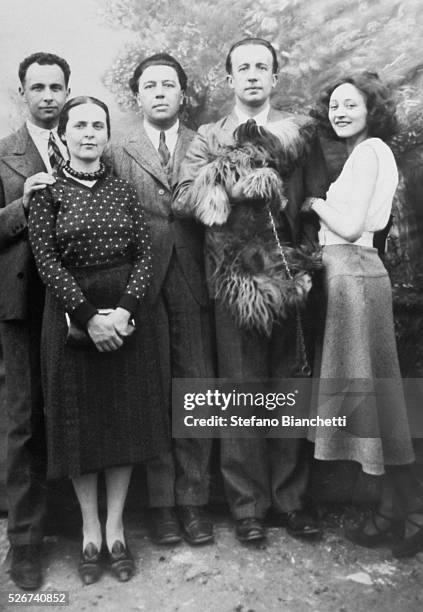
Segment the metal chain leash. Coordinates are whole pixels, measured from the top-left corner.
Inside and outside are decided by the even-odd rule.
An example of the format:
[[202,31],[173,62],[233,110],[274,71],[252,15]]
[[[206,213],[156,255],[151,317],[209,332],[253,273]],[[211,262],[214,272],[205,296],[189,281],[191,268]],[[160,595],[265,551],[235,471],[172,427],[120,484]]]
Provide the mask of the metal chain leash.
[[[300,357],[302,362],[301,373],[304,377],[309,377],[311,374],[311,368],[307,356],[304,334],[302,323],[300,310],[298,305],[296,302],[296,312],[297,354],[297,358]],[[278,235],[275,222],[269,206],[267,206],[267,209],[272,230],[276,242],[288,277],[293,282],[295,282],[286,258],[286,256]]]

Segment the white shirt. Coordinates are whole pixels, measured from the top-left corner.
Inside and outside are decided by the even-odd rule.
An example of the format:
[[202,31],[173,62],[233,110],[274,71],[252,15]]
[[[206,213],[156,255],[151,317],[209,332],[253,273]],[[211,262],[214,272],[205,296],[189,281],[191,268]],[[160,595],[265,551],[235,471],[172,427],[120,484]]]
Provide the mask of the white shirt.
[[179,124],[179,120],[170,128],[166,130],[160,130],[153,126],[144,119],[144,128],[148,136],[157,151],[159,147],[160,132],[163,131],[165,132],[165,142],[171,156],[173,155],[176,145],[178,136]]
[[[326,196],[326,201],[340,213],[347,217],[354,204],[354,184],[355,176],[353,172],[355,160],[359,158],[365,148],[372,148],[378,160],[378,173],[376,178],[374,190],[368,209],[364,224],[364,230],[360,238],[353,243],[362,246],[373,247],[373,233],[384,228],[387,224],[392,207],[392,203],[398,183],[398,173],[396,163],[391,149],[380,138],[368,138],[357,145],[345,163],[341,173],[334,183],[330,186]],[[350,242],[331,231],[322,220],[319,234],[320,245],[346,244]]]
[[65,160],[69,157],[65,146],[58,136],[56,127],[50,130],[39,127],[27,120],[26,122],[26,126],[31,137],[46,167],[47,172],[51,173],[52,169],[50,164],[48,152],[48,143],[51,131],[52,131],[56,142]]
[[244,112],[235,104],[234,111],[238,119],[238,125],[246,122],[250,119],[254,119],[258,126],[264,126],[267,124],[269,111],[270,111],[270,105],[271,104],[267,103],[264,109],[254,116],[249,116]]

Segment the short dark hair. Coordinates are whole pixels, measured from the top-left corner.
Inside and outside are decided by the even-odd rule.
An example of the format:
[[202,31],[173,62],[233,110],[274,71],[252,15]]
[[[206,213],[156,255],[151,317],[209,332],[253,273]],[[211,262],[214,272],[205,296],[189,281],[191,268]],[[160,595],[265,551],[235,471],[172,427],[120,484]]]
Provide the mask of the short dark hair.
[[279,67],[276,51],[272,44],[266,40],[261,38],[253,37],[247,37],[233,44],[230,49],[226,58],[225,66],[227,74],[232,74],[232,63],[231,56],[234,50],[240,46],[249,45],[260,45],[265,47],[271,52],[273,61],[273,74],[277,74]]
[[106,115],[106,121],[108,136],[110,139],[110,117],[109,110],[106,104],[100,100],[94,97],[90,96],[78,96],[73,98],[72,98],[65,103],[60,114],[59,119],[57,131],[60,138],[65,134],[66,128],[69,118],[69,113],[71,109],[79,105],[86,104],[93,104],[98,106],[104,110]]
[[318,122],[324,133],[331,138],[340,140],[336,135],[330,123],[328,116],[329,101],[332,94],[335,89],[342,84],[349,83],[355,86],[364,96],[367,109],[367,127],[368,135],[372,137],[378,137],[385,141],[389,141],[397,130],[396,104],[389,87],[382,82],[377,73],[367,71],[363,71],[358,73],[347,75],[338,79],[332,84],[321,94],[315,107],[310,111],[310,115],[318,120]]
[[62,69],[66,87],[68,86],[71,71],[68,63],[61,57],[51,53],[41,52],[37,52],[27,57],[20,63],[18,72],[19,80],[23,86],[28,69],[32,64],[37,63],[40,65],[58,65]]
[[129,85],[132,91],[136,95],[138,92],[138,82],[142,74],[148,66],[163,65],[170,66],[176,71],[179,81],[180,86],[182,91],[185,91],[187,87],[187,75],[179,62],[172,56],[166,53],[157,53],[142,60],[136,67],[132,76],[129,81]]

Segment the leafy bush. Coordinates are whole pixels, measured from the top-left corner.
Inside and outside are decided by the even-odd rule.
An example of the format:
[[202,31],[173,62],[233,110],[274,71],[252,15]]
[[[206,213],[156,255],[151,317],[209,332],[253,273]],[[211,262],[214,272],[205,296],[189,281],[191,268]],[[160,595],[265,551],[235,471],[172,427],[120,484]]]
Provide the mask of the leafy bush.
[[155,0],[106,0],[98,4],[101,16],[110,26],[130,29],[137,34],[136,42],[125,48],[105,76],[105,83],[115,94],[120,105],[125,108],[134,106],[135,102],[127,83],[135,65],[145,56],[160,51],[168,51],[177,57],[187,71],[190,81],[188,99],[191,119],[196,124],[215,119],[230,107],[230,95],[225,83],[224,61],[230,45],[240,38],[251,35],[265,37],[277,48],[281,64],[281,70],[273,101],[275,106],[302,112],[312,105],[317,94],[327,83],[340,74],[354,70],[373,69],[397,89],[403,128],[396,144],[399,152],[423,139],[423,122],[416,120],[423,109],[417,93],[423,66],[417,59],[417,49],[423,49],[423,6],[420,0],[307,0],[231,0],[198,0],[195,4],[190,0]]

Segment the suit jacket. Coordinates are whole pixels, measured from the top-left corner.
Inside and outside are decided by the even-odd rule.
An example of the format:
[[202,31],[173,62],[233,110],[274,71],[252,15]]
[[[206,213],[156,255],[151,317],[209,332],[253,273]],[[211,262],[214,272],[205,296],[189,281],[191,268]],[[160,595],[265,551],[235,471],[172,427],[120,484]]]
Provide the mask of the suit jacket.
[[25,125],[18,130],[0,141],[0,320],[25,319],[32,300],[37,299],[42,295],[42,286],[38,276],[28,239],[27,219],[23,207],[22,200],[24,184],[27,178],[36,173],[46,171],[45,165]]
[[197,302],[202,305],[207,305],[208,299],[205,280],[203,256],[203,239],[204,231],[201,225],[190,219],[175,220],[171,212],[172,186],[177,180],[181,163],[195,133],[180,124],[176,146],[172,159],[172,176],[168,177],[166,171],[163,167],[158,153],[151,142],[142,125],[119,145],[112,145],[110,152],[110,160],[115,174],[133,184],[136,189],[140,203],[145,213],[152,241],[153,253],[153,279],[150,290],[150,297],[154,301],[157,297],[166,276],[172,254],[175,251],[190,289]]
[[[175,192],[173,207],[175,214],[184,215],[189,208],[189,187],[201,167],[213,159],[214,153],[219,146],[233,144],[233,133],[239,123],[235,111],[217,122],[204,125],[200,127],[188,150],[179,174],[179,182]],[[300,227],[299,209],[307,196],[325,197],[328,184],[325,160],[316,133],[310,143],[310,150],[303,166],[297,167],[287,180],[284,180],[284,189],[288,202],[285,212],[286,217],[290,226],[293,243],[296,244],[300,241],[303,228]],[[271,108],[268,115],[269,122],[293,117],[298,125],[303,125],[311,121],[307,116],[296,115]]]

